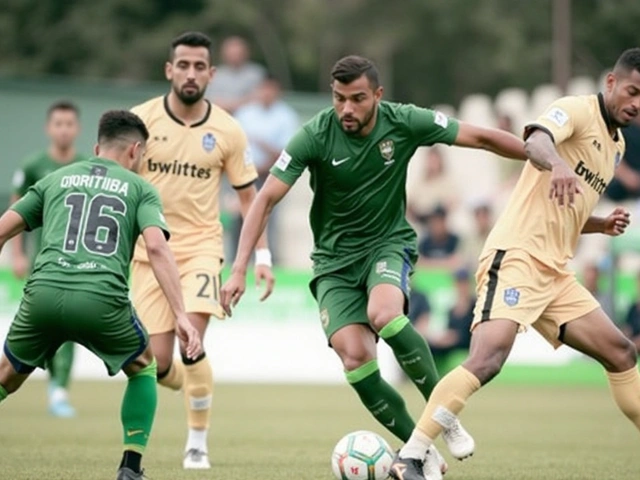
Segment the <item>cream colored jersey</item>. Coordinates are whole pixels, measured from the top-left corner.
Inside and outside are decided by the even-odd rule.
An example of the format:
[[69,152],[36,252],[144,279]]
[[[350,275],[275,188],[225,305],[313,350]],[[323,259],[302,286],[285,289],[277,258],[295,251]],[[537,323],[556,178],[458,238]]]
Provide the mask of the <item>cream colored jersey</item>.
[[602,94],[586,96],[568,96],[555,101],[535,122],[525,126],[525,138],[537,128],[551,135],[559,154],[578,175],[584,194],[576,195],[574,206],[559,206],[556,200],[549,199],[551,173],[539,171],[528,160],[504,211],[498,220],[486,242],[481,258],[487,255],[493,250],[522,249],[544,264],[559,271],[564,270],[569,259],[573,256],[581,231],[613,176],[615,168],[624,154],[624,141],[619,129],[613,139],[608,131],[608,117]]
[[[236,121],[222,109],[211,104],[203,120],[188,127],[171,113],[166,97],[158,97],[131,109],[145,122],[150,134],[146,153],[139,170],[139,174],[157,188],[160,194],[168,226],[172,235],[169,245],[178,261],[201,255],[223,259],[222,226],[220,220],[219,196],[222,172],[226,174],[232,186],[240,188],[250,185],[258,176],[248,152],[246,136]],[[134,260],[148,261],[142,240],[137,243]]]

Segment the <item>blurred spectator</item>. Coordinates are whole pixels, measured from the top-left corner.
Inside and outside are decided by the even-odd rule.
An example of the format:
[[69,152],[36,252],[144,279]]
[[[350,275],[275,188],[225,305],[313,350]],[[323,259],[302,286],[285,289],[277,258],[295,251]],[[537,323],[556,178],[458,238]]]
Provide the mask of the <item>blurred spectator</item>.
[[409,299],[409,311],[407,316],[416,330],[426,337],[431,311],[431,306],[425,293],[416,289],[412,281]]
[[265,76],[265,69],[260,65],[250,61],[250,50],[246,40],[238,36],[233,36],[224,40],[221,47],[220,55],[221,59],[211,83],[207,89],[207,98],[217,105],[231,113],[241,106],[253,100],[257,87]]
[[435,333],[430,333],[427,339],[430,347],[440,371],[441,371],[448,355],[454,351],[461,350],[465,351],[469,349],[471,337],[470,327],[473,319],[473,313],[476,299],[470,277],[470,272],[464,268],[456,271],[454,275],[455,289],[455,303],[448,313],[448,322],[447,327],[444,331]]
[[[257,88],[255,100],[239,108],[236,112],[235,116],[245,132],[248,138],[251,156],[259,175],[257,186],[261,187],[269,174],[269,170],[299,126],[299,120],[295,110],[286,103],[281,97],[281,86],[277,79],[271,76],[266,76]],[[276,206],[269,219],[267,230],[269,243],[273,253],[273,261],[277,262],[276,238],[278,214]],[[234,216],[234,246],[233,251],[235,252],[242,224],[242,217],[239,211]]]
[[439,268],[448,269],[453,271],[460,263],[460,258],[458,253],[460,242],[459,237],[450,231],[447,224],[447,211],[444,206],[438,204],[427,217],[426,222],[427,223],[426,234],[419,244],[418,248],[420,256],[418,262],[418,267],[429,268]]
[[604,312],[615,322],[616,320],[614,309],[609,295],[601,290],[599,285],[600,271],[596,263],[590,262],[585,264],[583,271],[583,285],[594,297],[600,304]]
[[411,178],[407,186],[407,194],[408,216],[412,223],[423,223],[427,216],[436,206],[441,205],[450,210],[454,208],[458,199],[454,182],[446,172],[441,150],[437,147],[430,147],[426,153],[426,162],[422,169],[423,175]]
[[630,125],[622,130],[623,135],[626,143],[625,155],[616,169],[614,177],[605,192],[605,196],[614,201],[621,201],[638,198],[640,197],[640,119],[638,116]]
[[640,273],[636,276],[637,293],[636,300],[630,307],[627,313],[623,327],[624,332],[633,342],[638,350],[640,351]]
[[464,261],[466,266],[474,269],[477,265],[479,257],[493,225],[493,213],[491,205],[487,202],[482,202],[477,204],[473,209],[474,227],[473,231],[464,241]]

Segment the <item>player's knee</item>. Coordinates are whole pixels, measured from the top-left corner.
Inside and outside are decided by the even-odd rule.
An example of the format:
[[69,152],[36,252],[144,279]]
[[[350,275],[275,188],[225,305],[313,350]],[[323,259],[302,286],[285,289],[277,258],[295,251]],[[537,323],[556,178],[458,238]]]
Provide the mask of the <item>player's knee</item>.
[[609,365],[604,365],[608,371],[614,371],[623,372],[635,367],[637,363],[637,350],[633,342],[625,337],[621,336],[616,342],[616,345],[609,349],[610,353],[608,361]]
[[371,324],[377,333],[381,330],[392,321],[396,318],[402,315],[402,311],[399,311],[395,308],[387,306],[381,306],[383,307],[372,308],[368,310],[368,317]]
[[171,366],[173,359],[173,352],[166,352],[161,351],[157,352],[154,352],[157,364],[158,372],[163,372],[168,371]]
[[364,348],[350,348],[346,350],[338,353],[340,357],[343,364],[344,370],[348,372],[355,370],[374,359],[374,355],[368,349]]

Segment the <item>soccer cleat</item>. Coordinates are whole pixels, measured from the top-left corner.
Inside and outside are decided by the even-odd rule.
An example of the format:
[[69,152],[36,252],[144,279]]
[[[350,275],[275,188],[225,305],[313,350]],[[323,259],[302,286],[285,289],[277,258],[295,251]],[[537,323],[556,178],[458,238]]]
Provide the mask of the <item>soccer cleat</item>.
[[396,456],[390,468],[389,473],[390,478],[397,480],[434,480],[426,477],[423,473],[424,463],[422,460],[413,458],[403,458]]
[[425,462],[425,467],[429,462],[430,459],[429,454],[435,457],[434,463],[437,464],[442,475],[444,476],[448,470],[448,465],[444,458],[436,448],[433,444],[427,452],[427,459]]
[[50,383],[48,388],[49,406],[49,413],[53,416],[60,418],[70,418],[74,417],[76,413],[74,408],[70,404],[65,390],[55,386],[53,383]]
[[210,469],[211,467],[208,457],[207,453],[201,450],[194,449],[192,448],[187,451],[184,458],[183,463],[183,469]]
[[443,430],[442,433],[442,437],[453,457],[459,460],[463,460],[473,455],[475,447],[475,443],[473,438],[462,426],[458,419],[455,419],[455,421],[451,423],[450,427]]
[[118,470],[116,480],[144,480],[144,471],[137,473],[130,469],[125,467],[123,467]]
[[422,473],[426,480],[442,480],[448,468],[446,463],[443,458],[433,444],[427,451],[423,465]]

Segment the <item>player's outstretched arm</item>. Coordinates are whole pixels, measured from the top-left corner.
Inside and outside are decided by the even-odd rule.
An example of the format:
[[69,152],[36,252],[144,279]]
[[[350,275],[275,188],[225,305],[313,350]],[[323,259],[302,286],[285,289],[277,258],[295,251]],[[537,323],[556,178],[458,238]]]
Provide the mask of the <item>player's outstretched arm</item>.
[[[256,284],[258,287],[264,281],[266,288],[260,299],[262,301],[269,297],[273,290],[275,281],[271,268],[272,266],[272,259],[267,238],[266,230],[263,230],[256,244],[255,272]],[[243,220],[246,220],[247,214],[257,195],[257,190],[254,184],[252,186],[236,190],[240,203],[240,207]]]
[[269,215],[274,206],[287,194],[291,187],[271,174],[266,181],[254,199],[244,219],[239,241],[236,258],[232,267],[230,278],[221,289],[221,304],[227,315],[232,316],[231,307],[236,305],[246,289],[246,271],[252,252],[265,229]]
[[504,157],[522,160],[527,160],[523,141],[516,136],[508,132],[497,129],[480,127],[475,125],[463,122],[459,122],[459,128],[454,145],[464,147],[487,150]]
[[611,236],[618,236],[623,234],[630,223],[630,213],[625,209],[621,207],[616,207],[610,215],[606,217],[600,217],[592,216],[588,219],[581,232],[583,234],[596,233],[600,233]]
[[582,189],[578,177],[563,159],[558,154],[551,136],[546,132],[536,128],[528,137],[525,143],[525,147],[526,153],[530,161],[538,168],[542,170],[551,170],[551,184],[549,196],[550,199],[558,198],[558,204],[562,206],[565,202],[564,199],[567,194],[569,205],[574,203],[575,194],[582,194]]
[[176,334],[184,344],[188,356],[193,359],[198,357],[202,352],[201,340],[198,332],[188,319],[185,310],[178,269],[173,255],[165,238],[164,232],[158,227],[150,226],[142,232],[149,260],[155,276],[176,318]]
[[22,216],[13,210],[7,210],[0,218],[0,252],[8,240],[24,231],[26,228],[26,224]]

